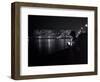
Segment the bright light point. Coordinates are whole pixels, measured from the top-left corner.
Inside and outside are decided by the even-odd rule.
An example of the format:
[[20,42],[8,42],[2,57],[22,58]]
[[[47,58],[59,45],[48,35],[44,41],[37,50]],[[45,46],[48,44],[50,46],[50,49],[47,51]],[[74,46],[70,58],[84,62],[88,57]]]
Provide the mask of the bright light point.
[[85,24],[85,27],[88,27],[88,24]]
[[69,43],[68,41],[68,45],[71,45],[70,41]]

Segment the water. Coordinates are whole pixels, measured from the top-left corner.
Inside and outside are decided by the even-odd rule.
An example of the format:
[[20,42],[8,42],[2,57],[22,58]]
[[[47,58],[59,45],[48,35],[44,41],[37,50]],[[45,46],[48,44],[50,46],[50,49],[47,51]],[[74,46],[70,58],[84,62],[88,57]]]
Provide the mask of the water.
[[68,39],[33,39],[35,40],[31,40],[29,44],[30,44],[31,48],[33,48],[33,52],[34,51],[40,52],[38,54],[42,55],[41,54],[47,55],[45,54],[51,54],[57,51],[62,50],[66,48],[68,48],[68,47],[67,43],[70,42]]

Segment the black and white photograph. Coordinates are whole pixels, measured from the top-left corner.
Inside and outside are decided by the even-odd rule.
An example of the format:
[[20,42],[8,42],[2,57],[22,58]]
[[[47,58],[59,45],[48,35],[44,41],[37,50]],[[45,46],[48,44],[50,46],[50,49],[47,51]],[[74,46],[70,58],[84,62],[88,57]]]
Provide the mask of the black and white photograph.
[[12,21],[11,34],[12,40],[11,38],[12,43],[11,58],[11,74],[13,79],[21,80],[24,79],[30,79],[47,78],[76,76],[91,75],[97,75],[97,30],[97,7],[89,6],[68,5],[54,4],[33,3],[21,2],[14,2],[11,7],[12,13]]
[[29,67],[34,66],[41,66],[58,65],[70,65],[83,64],[87,64],[88,62],[88,55],[87,51],[88,39],[88,18],[86,17],[76,17],[58,16],[54,16],[32,15],[28,15],[28,65]]

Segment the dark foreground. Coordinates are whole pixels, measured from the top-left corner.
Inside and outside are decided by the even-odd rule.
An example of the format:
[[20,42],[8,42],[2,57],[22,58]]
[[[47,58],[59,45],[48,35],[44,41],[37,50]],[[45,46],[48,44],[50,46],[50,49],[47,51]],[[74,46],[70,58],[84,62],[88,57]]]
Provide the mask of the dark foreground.
[[81,64],[85,64],[89,63],[87,61],[88,57],[87,56],[87,39],[85,35],[81,35],[74,45],[70,47],[69,47],[65,45],[66,41],[67,40],[62,39],[58,40],[52,39],[48,40],[50,39],[38,40],[38,41],[34,39],[29,41],[28,54],[28,66],[41,66],[56,65],[68,65]]

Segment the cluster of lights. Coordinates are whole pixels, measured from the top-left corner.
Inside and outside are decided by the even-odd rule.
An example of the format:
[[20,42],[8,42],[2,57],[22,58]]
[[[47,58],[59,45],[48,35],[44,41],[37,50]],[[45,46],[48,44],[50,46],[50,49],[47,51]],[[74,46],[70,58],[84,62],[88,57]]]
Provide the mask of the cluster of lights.
[[35,33],[34,31],[35,38],[57,38],[55,39],[62,38],[69,38],[70,36],[70,34],[71,30],[61,30],[57,31],[53,30],[35,30]]

